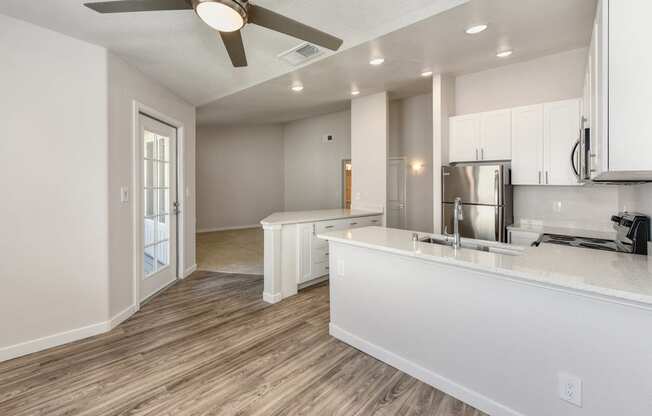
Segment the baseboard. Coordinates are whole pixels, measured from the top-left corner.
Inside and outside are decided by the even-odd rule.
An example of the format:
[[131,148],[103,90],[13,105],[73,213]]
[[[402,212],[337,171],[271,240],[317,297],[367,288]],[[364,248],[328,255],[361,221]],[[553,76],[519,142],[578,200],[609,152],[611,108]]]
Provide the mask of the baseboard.
[[263,299],[265,302],[273,304],[281,301],[283,297],[281,293],[272,294],[265,292],[263,294]]
[[37,339],[6,347],[0,349],[0,362],[16,358],[66,344],[110,331],[129,318],[138,311],[138,306],[132,305],[117,314],[108,321],[103,322]]
[[209,228],[197,230],[196,233],[200,234],[201,233],[205,233],[222,231],[239,230],[256,228],[260,228],[263,226],[262,225],[258,223],[258,224],[247,225],[241,226],[224,227],[214,228]]
[[196,271],[197,271],[198,267],[197,264],[195,264],[185,270],[183,274],[183,278],[185,279],[186,278]]
[[55,347],[86,338],[106,332],[110,329],[110,323],[107,321],[75,329],[44,337],[22,343],[0,348],[0,362],[23,356]]
[[138,311],[138,307],[136,305],[132,305],[120,312],[112,318],[109,322],[109,330],[113,329],[126,320],[132,316]]
[[436,373],[385,349],[367,341],[342,329],[331,323],[329,326],[329,331],[332,336],[406,373],[415,378],[440,390],[445,393],[462,401],[485,413],[495,416],[524,416],[524,415],[475,391],[470,389]]

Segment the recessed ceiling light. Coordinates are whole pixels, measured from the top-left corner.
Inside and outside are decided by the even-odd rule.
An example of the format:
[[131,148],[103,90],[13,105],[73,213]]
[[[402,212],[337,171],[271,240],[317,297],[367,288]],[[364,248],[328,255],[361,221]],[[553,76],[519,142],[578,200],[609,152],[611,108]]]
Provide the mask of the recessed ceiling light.
[[422,77],[428,77],[433,75],[433,71],[427,70],[425,72],[424,70],[421,74]]
[[224,32],[231,32],[239,30],[245,25],[246,10],[237,4],[231,5],[232,2],[223,2],[212,0],[199,0],[196,4],[195,11],[206,24],[219,31]]
[[511,56],[513,52],[512,50],[506,50],[497,53],[496,56],[500,58],[505,58]]
[[303,85],[299,84],[296,84],[292,86],[292,90],[295,92],[299,92],[303,91],[304,88]]
[[466,33],[469,34],[477,34],[482,32],[488,28],[488,25],[484,24],[478,24],[480,25],[475,25],[470,27],[466,29]]
[[378,57],[380,58],[375,58],[369,61],[370,65],[377,66],[382,65],[386,59]]
[[356,89],[355,89],[351,91],[351,95],[356,96],[360,94],[360,91]]

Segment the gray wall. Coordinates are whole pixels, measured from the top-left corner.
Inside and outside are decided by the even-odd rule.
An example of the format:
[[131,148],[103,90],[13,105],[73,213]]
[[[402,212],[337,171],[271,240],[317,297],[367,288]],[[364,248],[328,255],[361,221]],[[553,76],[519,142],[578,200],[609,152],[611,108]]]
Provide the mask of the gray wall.
[[[350,112],[346,111],[302,120],[286,124],[284,128],[285,192],[285,210],[289,211],[302,210],[309,210],[341,207],[342,197],[342,184],[341,165],[343,159],[349,159],[351,154],[351,143],[350,139],[351,125]],[[334,141],[330,143],[322,143],[322,135],[330,134],[334,136]]]
[[[179,199],[185,220],[182,232],[184,255],[180,270],[185,271],[190,269],[195,263],[195,108],[123,61],[113,54],[109,54],[108,64],[109,128],[109,202],[110,298],[110,312],[112,316],[122,311],[133,304],[133,244],[132,205],[121,203],[119,189],[123,186],[131,187],[133,151],[132,135],[133,125],[133,100],[181,122],[184,126],[183,142],[179,144],[183,156],[185,189],[179,189]],[[131,201],[140,190],[132,190]]]
[[[405,157],[408,165],[406,191],[407,205],[407,229],[425,232],[433,232],[433,127],[432,94],[427,94],[390,102],[389,129],[389,141],[390,157]],[[415,165],[423,165],[423,169],[418,171],[411,168]]]
[[259,225],[260,220],[272,213],[284,210],[284,160],[283,129],[282,125],[263,125],[259,126],[199,127],[197,133],[197,230],[202,231]]

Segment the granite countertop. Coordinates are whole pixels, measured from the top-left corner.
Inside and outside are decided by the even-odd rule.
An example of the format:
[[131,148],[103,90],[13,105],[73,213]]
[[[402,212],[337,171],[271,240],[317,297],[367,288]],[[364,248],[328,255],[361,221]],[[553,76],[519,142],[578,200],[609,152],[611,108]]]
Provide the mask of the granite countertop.
[[283,225],[305,223],[359,217],[383,215],[383,212],[361,210],[357,209],[327,209],[326,210],[300,211],[278,212],[273,214],[260,221],[263,226],[276,225]]
[[[463,267],[553,288],[561,288],[589,295],[598,295],[616,301],[642,304],[646,307],[652,307],[652,263],[647,256],[544,244],[540,247],[518,248],[493,242],[492,246],[515,250],[520,255],[511,255],[460,248],[456,250],[447,246],[412,241],[412,231],[375,227],[366,227],[357,229],[337,231],[321,234],[319,238],[421,259]],[[431,234],[420,233],[421,238]]]

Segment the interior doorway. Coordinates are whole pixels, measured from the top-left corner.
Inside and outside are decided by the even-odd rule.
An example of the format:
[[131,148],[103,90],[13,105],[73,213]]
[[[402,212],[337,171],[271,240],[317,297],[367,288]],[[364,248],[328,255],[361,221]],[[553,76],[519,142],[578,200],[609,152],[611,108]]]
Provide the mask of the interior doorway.
[[342,207],[346,209],[351,209],[352,197],[352,166],[351,159],[346,159],[342,161]]
[[387,227],[392,228],[405,229],[407,225],[407,185],[407,163],[405,158],[390,158],[388,162],[387,199]]
[[177,170],[177,128],[141,113],[139,117],[139,136],[141,153],[138,174],[141,190],[137,193],[142,210],[140,226],[142,238],[140,246],[142,262],[139,283],[139,302],[145,300],[176,281],[178,274],[177,225],[178,221]]

